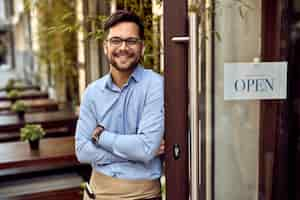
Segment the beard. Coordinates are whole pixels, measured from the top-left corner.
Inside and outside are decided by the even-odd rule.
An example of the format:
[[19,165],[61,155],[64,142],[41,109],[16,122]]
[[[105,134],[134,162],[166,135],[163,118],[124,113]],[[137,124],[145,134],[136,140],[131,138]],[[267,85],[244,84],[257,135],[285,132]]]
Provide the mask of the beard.
[[[140,60],[140,55],[137,55],[133,53],[127,51],[123,51],[121,52],[113,52],[112,51],[111,56],[106,56],[107,58],[108,63],[117,70],[121,72],[130,72],[134,70],[137,66]],[[122,66],[118,63],[117,59],[121,56],[126,56],[132,61],[128,63],[127,66]]]

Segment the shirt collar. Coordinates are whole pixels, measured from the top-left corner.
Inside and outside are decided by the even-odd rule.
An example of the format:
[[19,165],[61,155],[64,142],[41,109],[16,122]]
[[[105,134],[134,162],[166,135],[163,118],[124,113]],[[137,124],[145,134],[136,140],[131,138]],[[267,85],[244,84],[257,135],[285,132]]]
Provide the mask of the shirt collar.
[[[128,84],[130,80],[131,79],[135,81],[135,82],[139,82],[141,80],[142,76],[143,69],[142,69],[143,67],[139,65],[138,65],[130,76],[128,80]],[[106,88],[114,89],[114,85],[112,79],[111,73],[110,73],[108,74],[104,77],[104,80],[101,88],[102,88],[103,91]]]
[[139,82],[140,81],[142,76],[142,70],[143,72],[142,67],[143,66],[138,65],[134,71],[131,75],[129,79],[132,78],[137,82]]

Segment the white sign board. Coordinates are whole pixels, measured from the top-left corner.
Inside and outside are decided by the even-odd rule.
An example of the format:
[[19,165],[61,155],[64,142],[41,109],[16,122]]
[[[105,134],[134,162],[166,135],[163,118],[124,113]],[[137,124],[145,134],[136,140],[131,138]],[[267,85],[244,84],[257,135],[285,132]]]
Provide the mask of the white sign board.
[[224,100],[237,100],[260,99],[285,99],[287,91],[287,62],[266,62],[262,63],[224,63]]

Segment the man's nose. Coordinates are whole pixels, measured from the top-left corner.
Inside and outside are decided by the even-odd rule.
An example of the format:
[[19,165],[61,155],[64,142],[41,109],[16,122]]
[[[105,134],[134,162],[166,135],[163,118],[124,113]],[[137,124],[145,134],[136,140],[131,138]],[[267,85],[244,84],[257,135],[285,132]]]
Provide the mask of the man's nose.
[[122,41],[121,46],[118,48],[123,49],[127,49],[128,47],[126,43],[126,41]]

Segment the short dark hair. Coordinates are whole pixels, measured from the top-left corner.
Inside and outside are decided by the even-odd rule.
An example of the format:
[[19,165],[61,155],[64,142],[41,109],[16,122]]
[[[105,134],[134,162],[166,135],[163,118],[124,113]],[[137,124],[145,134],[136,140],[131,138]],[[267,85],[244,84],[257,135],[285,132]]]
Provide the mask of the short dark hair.
[[118,10],[109,17],[104,24],[104,29],[105,33],[108,33],[109,29],[114,26],[122,22],[132,22],[136,24],[139,28],[139,35],[141,39],[144,39],[144,26],[142,21],[139,16],[138,16],[134,13],[130,11],[124,10]]

